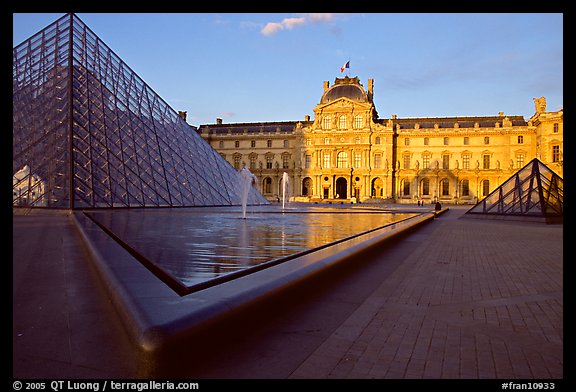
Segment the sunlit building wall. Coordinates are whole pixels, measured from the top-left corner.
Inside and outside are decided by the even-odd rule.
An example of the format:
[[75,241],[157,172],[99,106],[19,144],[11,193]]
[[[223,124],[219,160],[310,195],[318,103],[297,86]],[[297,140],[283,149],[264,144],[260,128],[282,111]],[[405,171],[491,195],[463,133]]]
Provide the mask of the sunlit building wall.
[[281,199],[281,181],[284,171],[289,174],[291,199],[302,201],[322,201],[424,203],[439,201],[443,203],[473,204],[482,199],[536,156],[562,177],[563,173],[563,110],[547,112],[545,97],[535,98],[535,114],[529,119],[501,112],[493,116],[475,116],[400,118],[393,114],[390,118],[379,118],[373,99],[374,80],[370,79],[365,89],[357,77],[336,78],[332,86],[326,80],[320,102],[313,108],[314,118],[306,116],[300,121],[225,124],[220,118],[213,124],[200,125],[198,131],[221,155],[237,169],[247,166],[258,177],[258,189],[270,200]]

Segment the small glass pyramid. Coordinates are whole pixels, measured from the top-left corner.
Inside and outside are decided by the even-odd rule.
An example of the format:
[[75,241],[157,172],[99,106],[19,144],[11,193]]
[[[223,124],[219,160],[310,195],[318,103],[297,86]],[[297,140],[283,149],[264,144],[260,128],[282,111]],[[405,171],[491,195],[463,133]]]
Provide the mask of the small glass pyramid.
[[468,211],[465,216],[490,218],[540,220],[549,223],[559,222],[563,221],[563,179],[536,158],[535,158],[526,165]]
[[[84,208],[241,205],[239,173],[224,159],[189,125],[74,14],[67,14],[13,49],[13,206],[61,208]],[[253,188],[248,199],[248,204],[267,204],[266,199]]]

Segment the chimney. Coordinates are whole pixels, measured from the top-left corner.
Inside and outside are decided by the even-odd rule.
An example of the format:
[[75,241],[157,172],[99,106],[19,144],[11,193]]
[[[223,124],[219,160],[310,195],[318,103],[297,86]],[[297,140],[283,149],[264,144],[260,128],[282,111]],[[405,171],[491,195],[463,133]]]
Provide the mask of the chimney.
[[222,125],[222,118],[216,118],[216,124],[218,125]]
[[187,111],[178,111],[178,115],[185,121],[186,121],[187,115]]
[[397,119],[397,115],[396,114],[392,114],[392,119]]
[[373,95],[373,88],[374,80],[372,79],[368,79],[368,93],[369,95]]
[[504,117],[504,112],[499,112],[499,117]]
[[305,115],[304,117],[305,121],[310,121],[310,116],[309,115]]
[[324,92],[326,92],[329,88],[329,81],[324,81]]

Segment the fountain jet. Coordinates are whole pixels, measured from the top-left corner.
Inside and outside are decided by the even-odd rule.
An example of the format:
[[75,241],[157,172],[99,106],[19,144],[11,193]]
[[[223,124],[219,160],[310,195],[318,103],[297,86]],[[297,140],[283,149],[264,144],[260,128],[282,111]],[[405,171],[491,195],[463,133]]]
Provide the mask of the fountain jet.
[[246,211],[248,198],[252,184],[256,182],[257,178],[245,165],[240,172],[242,181],[241,188],[242,213],[242,218],[246,219]]

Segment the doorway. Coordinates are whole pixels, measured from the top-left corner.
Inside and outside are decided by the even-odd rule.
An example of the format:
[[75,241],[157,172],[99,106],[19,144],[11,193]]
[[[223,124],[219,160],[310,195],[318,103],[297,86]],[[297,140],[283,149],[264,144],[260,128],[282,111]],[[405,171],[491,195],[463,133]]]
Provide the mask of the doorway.
[[347,181],[345,178],[341,177],[336,180],[336,198],[345,199],[347,198]]

